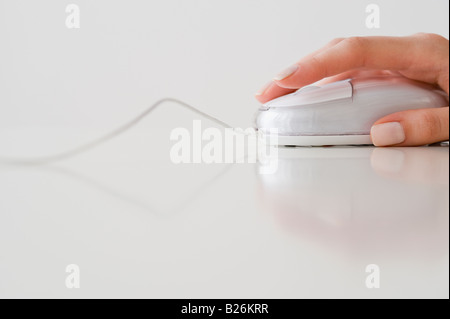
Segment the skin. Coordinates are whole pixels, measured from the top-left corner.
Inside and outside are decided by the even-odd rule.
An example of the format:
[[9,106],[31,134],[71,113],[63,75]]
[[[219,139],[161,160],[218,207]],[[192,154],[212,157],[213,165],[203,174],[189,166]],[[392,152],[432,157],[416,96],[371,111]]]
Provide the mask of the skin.
[[[259,93],[255,96],[261,103],[265,103],[273,99],[293,92],[307,85],[318,82],[322,84],[355,77],[378,74],[391,74],[400,75],[411,79],[434,84],[449,94],[449,41],[438,35],[421,33],[406,37],[358,37],[335,39],[322,48],[306,56],[296,63],[298,70],[283,80],[274,80]],[[379,119],[374,125],[393,122],[397,122],[401,124],[405,132],[406,138],[404,142],[391,146],[417,146],[449,140],[449,107],[445,108],[413,110],[395,113]]]

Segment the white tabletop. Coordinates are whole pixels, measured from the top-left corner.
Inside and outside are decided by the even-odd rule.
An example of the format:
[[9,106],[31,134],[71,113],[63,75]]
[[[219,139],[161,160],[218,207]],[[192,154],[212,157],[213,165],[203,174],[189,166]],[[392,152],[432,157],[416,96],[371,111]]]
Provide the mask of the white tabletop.
[[[312,148],[284,148],[279,150],[278,171],[273,175],[260,175],[256,164],[173,164],[168,157],[169,139],[147,127],[135,129],[102,147],[68,161],[43,166],[0,165],[0,297],[62,297],[246,298],[355,297],[359,298],[408,297],[448,297],[449,243],[449,147],[397,148],[347,147]],[[76,264],[80,270],[80,289],[66,288],[66,266]],[[376,264],[380,272],[380,289],[369,289],[366,285],[366,266]],[[53,135],[55,141],[69,138],[62,133]]]
[[[449,297],[449,147],[432,147],[399,149],[349,148],[282,148],[276,174],[260,176],[257,164],[173,164],[169,159],[171,129],[192,126],[193,113],[168,103],[127,133],[90,152],[71,159],[47,165],[21,165],[0,163],[0,297],[50,297],[71,298],[94,297],[204,298],[399,297]],[[31,157],[50,154],[87,142],[140,113],[147,106],[164,97],[176,97],[225,122],[246,128],[252,125],[254,112],[260,106],[252,94],[281,70],[335,38],[354,36],[398,36],[430,31],[448,37],[448,1],[376,0],[381,9],[381,28],[367,28],[368,2],[348,0],[346,5],[334,0],[321,1],[273,0],[243,1],[178,0],[146,1],[78,0],[81,28],[67,28],[67,4],[58,0],[30,1],[0,1],[0,157]],[[67,265],[75,265],[79,268],[80,289],[69,289],[66,284],[78,273]],[[379,273],[380,289],[368,289],[366,280]],[[377,265],[379,272],[366,273],[367,265]]]

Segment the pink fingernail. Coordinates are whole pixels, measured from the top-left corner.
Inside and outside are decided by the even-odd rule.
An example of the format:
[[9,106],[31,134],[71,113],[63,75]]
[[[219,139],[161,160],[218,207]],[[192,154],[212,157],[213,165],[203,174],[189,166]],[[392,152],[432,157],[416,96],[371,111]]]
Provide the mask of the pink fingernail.
[[281,81],[289,77],[295,73],[299,68],[299,66],[297,65],[293,65],[278,74],[274,79],[276,81]]
[[386,146],[395,145],[404,142],[406,138],[404,130],[401,124],[397,122],[393,122],[389,123],[385,123],[373,126],[371,130],[371,135],[373,144],[377,146]]

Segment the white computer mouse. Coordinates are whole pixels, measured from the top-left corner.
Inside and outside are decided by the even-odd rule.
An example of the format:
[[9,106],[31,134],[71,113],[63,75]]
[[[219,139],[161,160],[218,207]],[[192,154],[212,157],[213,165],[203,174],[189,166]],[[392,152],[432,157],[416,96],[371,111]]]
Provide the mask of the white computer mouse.
[[449,98],[446,93],[431,85],[395,76],[381,76],[377,77],[352,79],[319,86],[307,86],[294,93],[273,100],[263,105],[256,114],[256,127],[263,135],[270,136],[276,135],[276,138],[268,138],[269,143],[278,145],[295,146],[353,145],[371,145],[370,130],[373,124],[379,119],[385,116],[396,112],[414,109],[445,107],[449,106]]

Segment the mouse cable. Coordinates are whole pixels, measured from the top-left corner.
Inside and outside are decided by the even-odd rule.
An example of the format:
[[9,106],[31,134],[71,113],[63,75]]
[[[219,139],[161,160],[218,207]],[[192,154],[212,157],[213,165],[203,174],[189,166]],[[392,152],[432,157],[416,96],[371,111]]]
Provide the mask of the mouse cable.
[[20,165],[39,165],[62,161],[89,151],[107,142],[124,133],[136,125],[140,122],[161,105],[165,103],[170,102],[177,104],[225,128],[234,129],[230,125],[180,100],[173,98],[163,98],[152,105],[141,114],[132,120],[109,133],[97,139],[68,151],[53,155],[34,158],[10,158],[0,157],[0,163]]

